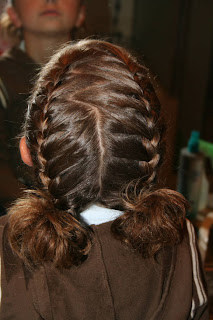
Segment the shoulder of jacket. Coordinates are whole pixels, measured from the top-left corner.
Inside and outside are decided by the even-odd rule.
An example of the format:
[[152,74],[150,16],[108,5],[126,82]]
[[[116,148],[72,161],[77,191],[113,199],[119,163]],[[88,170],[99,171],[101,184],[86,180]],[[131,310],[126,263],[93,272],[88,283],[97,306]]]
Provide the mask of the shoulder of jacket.
[[8,215],[3,215],[5,216],[1,216],[0,219],[0,231],[1,233],[3,229],[4,231],[4,229],[7,224],[9,220],[9,219]]
[[9,219],[7,218],[9,218],[8,215],[3,215],[5,216],[0,217],[0,242],[2,243],[4,231],[5,230],[5,226],[7,225]]
[[7,214],[1,217],[0,218],[0,238],[1,244],[3,240],[3,236],[5,228],[7,225],[9,220],[9,216]]
[[9,219],[9,217],[6,213],[6,215],[0,217],[0,227],[5,227],[5,226],[7,223]]

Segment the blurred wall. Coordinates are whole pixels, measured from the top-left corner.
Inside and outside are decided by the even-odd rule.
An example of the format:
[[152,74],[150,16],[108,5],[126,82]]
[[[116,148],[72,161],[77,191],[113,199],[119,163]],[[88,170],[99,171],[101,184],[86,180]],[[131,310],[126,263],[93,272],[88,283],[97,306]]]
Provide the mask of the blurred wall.
[[135,5],[133,0],[109,0],[110,9],[112,18],[111,23],[111,35],[112,39],[114,42],[118,42],[126,46],[130,46],[132,41],[133,22],[134,20],[134,5]]
[[211,57],[213,36],[213,0],[151,0],[135,0],[132,44],[135,49],[141,52],[144,56],[145,60],[154,72],[162,85],[169,91],[169,93],[177,98],[179,102],[178,111],[178,139],[181,146],[187,143],[191,130],[198,130],[202,132],[208,117],[205,113],[205,105],[211,61]]
[[87,3],[87,7],[86,28],[86,36],[91,35],[96,35],[98,34],[102,36],[109,36],[110,32],[111,24],[111,14],[109,2],[108,0],[89,0],[85,3]]
[[[184,141],[189,137],[190,131],[194,129],[199,130],[203,135],[203,129],[207,124],[208,114],[205,115],[205,107],[211,63],[212,59],[213,28],[213,0],[193,0],[192,2],[189,20],[189,25],[185,53],[183,76],[183,81],[181,82],[182,88],[180,98],[179,125],[179,129],[181,136]],[[211,122],[211,129],[213,125]]]
[[0,0],[0,13],[1,13],[6,3],[6,0]]
[[132,46],[143,54],[146,61],[165,87],[169,89],[171,85],[171,83],[177,38],[177,29],[179,9],[179,5],[180,1],[176,0],[135,0],[134,15],[133,27]]

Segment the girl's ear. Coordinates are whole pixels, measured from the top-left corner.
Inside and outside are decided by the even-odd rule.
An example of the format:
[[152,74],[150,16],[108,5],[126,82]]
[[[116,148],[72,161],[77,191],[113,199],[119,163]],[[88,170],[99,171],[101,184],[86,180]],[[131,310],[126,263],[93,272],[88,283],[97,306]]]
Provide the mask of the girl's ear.
[[22,25],[22,23],[17,12],[16,11],[14,7],[11,6],[7,8],[7,13],[10,18],[10,19],[15,26],[16,28],[20,28]]
[[21,157],[23,162],[29,166],[33,167],[33,164],[29,149],[28,148],[26,142],[26,138],[24,137],[23,136],[20,140],[19,146]]
[[76,21],[75,26],[76,28],[80,28],[83,24],[85,20],[86,16],[86,7],[85,5],[81,5],[80,9],[79,10],[78,17]]

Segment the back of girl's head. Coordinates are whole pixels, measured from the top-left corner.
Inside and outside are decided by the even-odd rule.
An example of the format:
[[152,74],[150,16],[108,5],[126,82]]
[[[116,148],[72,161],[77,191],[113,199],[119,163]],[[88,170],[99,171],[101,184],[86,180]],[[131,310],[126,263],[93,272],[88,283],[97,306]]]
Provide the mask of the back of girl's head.
[[[38,191],[31,191],[26,198],[19,200],[11,210],[9,235],[11,245],[26,263],[30,260],[35,263],[51,259],[57,266],[69,266],[82,260],[89,252],[92,239],[89,229],[82,226],[78,219],[78,214],[87,206],[94,203],[99,203],[107,207],[120,208],[126,213],[111,224],[114,236],[138,249],[144,257],[153,255],[165,245],[177,243],[181,240],[183,221],[186,203],[177,192],[157,188],[157,171],[162,158],[163,145],[162,140],[164,129],[160,113],[160,105],[153,88],[147,69],[141,65],[124,49],[103,41],[85,40],[74,44],[69,44],[56,54],[41,72],[30,101],[26,119],[25,132],[27,143],[31,153]],[[23,224],[19,224],[22,216]]]
[[26,136],[40,181],[52,196],[57,199],[57,203],[60,208],[74,210],[91,202],[100,202],[107,206],[122,206],[120,196],[122,188],[126,186],[130,181],[141,179],[140,187],[145,184],[149,185],[155,180],[157,168],[161,155],[161,134],[162,128],[159,117],[159,105],[149,79],[147,70],[141,66],[124,50],[108,43],[90,40],[67,46],[44,68],[33,95],[26,124]]

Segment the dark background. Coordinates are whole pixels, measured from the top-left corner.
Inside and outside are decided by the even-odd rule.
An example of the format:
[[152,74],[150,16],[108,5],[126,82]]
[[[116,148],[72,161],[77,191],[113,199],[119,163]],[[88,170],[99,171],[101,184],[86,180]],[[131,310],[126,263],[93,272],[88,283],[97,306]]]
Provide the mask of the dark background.
[[[120,3],[120,15],[124,3],[129,2],[132,9],[132,16],[129,12],[129,19],[131,19],[131,32],[130,39],[121,39],[137,52],[141,53],[146,63],[156,77],[159,87],[159,96],[163,104],[163,107],[169,128],[169,135],[168,140],[170,144],[169,153],[171,169],[176,170],[178,166],[178,159],[180,148],[186,145],[192,130],[198,130],[202,139],[213,142],[213,39],[213,0],[207,0],[128,0],[113,1],[114,5]],[[123,27],[125,30],[125,23]]]

